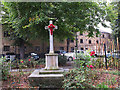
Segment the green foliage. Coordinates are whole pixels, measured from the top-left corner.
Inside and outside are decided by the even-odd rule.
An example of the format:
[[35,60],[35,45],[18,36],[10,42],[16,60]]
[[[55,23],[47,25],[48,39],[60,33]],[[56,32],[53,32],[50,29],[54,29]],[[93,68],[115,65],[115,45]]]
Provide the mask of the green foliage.
[[[49,22],[49,20],[53,20],[53,23],[58,26],[58,30],[55,30],[54,33],[54,37],[58,39],[63,40],[69,38],[74,38],[74,36],[75,32],[79,32],[77,31],[83,32],[87,31],[89,37],[94,35],[93,32],[94,32],[97,34],[99,34],[99,30],[95,28],[100,22],[104,22],[100,19],[104,16],[105,16],[105,12],[103,8],[100,7],[102,6],[98,4],[100,3],[90,2],[60,2],[62,3],[56,2],[32,2],[2,2],[3,6],[4,4],[4,9],[2,9],[6,12],[3,16],[2,20],[2,24],[5,25],[6,28],[5,29],[7,32],[8,30],[11,35],[10,36],[11,39],[15,41],[15,45],[17,43],[18,46],[23,45],[27,43],[31,40],[39,39],[39,40],[48,42],[49,41],[48,37],[49,38],[48,30],[45,30],[45,26],[47,26]],[[20,49],[20,58],[23,59],[24,57],[24,46],[21,46]],[[18,40],[21,40],[25,42],[21,42]]]
[[37,61],[37,65],[44,64],[45,64],[45,58],[41,58]]
[[75,61],[77,67],[89,65],[94,65],[94,61],[93,57],[95,56],[91,56],[88,54],[79,53],[77,56],[79,59],[75,59],[74,61]]
[[110,77],[112,78],[108,79],[106,77],[105,84],[109,85],[113,85],[118,82],[117,81],[116,79],[115,81],[115,77]]
[[94,88],[94,86],[88,83],[93,82],[91,81],[98,78],[97,72],[93,71],[93,67],[88,66],[91,65],[92,66],[92,61],[94,60],[90,59],[93,57],[89,55],[79,54],[79,59],[74,60],[76,65],[75,69],[70,70],[70,71],[65,73],[64,85],[62,86],[66,89],[77,88]]
[[109,4],[106,8],[106,12],[108,13],[106,17],[107,20],[111,22],[111,27],[113,31],[112,34],[115,40],[115,44],[117,40],[117,36],[119,39],[119,43],[120,41],[120,28],[119,30],[120,22],[120,15],[119,17],[120,9],[120,2],[113,2]]
[[110,68],[114,68],[118,69],[119,64],[118,66],[119,59],[111,56],[110,55],[107,59],[108,61],[108,65]]
[[2,73],[2,75],[0,77],[2,80],[7,80],[9,74],[10,66],[10,62],[7,62],[5,58],[3,57],[1,58],[0,59],[0,69]]
[[40,65],[40,64],[44,65],[45,63],[45,59],[44,58],[40,58],[40,59],[36,61],[32,58],[29,57],[23,60],[22,59],[20,60],[16,60],[12,62],[12,68],[35,68],[37,66],[35,65]]
[[95,73],[97,73],[90,70],[92,69],[86,68],[81,66],[80,68],[76,68],[71,70],[68,72],[64,73],[64,77],[65,75],[64,79],[63,84],[64,82],[63,88],[67,89],[76,88],[94,88],[94,86],[89,83],[93,82],[90,80],[95,79]]
[[106,85],[105,85],[104,81],[103,83],[97,85],[98,88],[103,88],[104,90],[108,90],[108,86]]
[[58,55],[58,64],[59,66],[63,66],[66,65],[67,59],[67,57],[66,56]]
[[99,31],[93,27],[98,25],[96,24],[99,24],[99,22],[103,22],[101,20],[105,14],[105,12],[99,3],[91,2],[68,2],[60,2],[62,3],[56,2],[49,2],[51,3],[43,2],[21,2],[3,2],[4,8],[6,9],[4,9],[6,13],[5,15],[8,14],[7,18],[4,18],[3,20],[4,24],[7,23],[12,29],[16,36],[25,40],[36,39],[36,38],[47,39],[48,37],[48,31],[46,30],[44,30],[44,28],[48,23],[49,20],[53,20],[55,25],[58,25],[59,29],[54,31],[55,35],[53,35],[57,38],[62,39],[67,38],[73,36],[74,32],[81,31],[81,32],[86,31],[88,31],[89,35],[87,36],[92,36],[94,31],[95,32],[98,33]]
[[116,70],[114,71],[103,71],[103,72],[115,75],[120,75],[120,71]]

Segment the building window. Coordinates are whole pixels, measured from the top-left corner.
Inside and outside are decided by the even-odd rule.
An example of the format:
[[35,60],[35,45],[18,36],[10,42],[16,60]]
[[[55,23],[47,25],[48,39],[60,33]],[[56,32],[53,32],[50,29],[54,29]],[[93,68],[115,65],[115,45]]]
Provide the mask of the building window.
[[10,46],[4,46],[3,50],[6,51],[10,51]]
[[91,40],[89,40],[89,44],[91,44]]
[[64,47],[60,47],[60,50],[64,50]]
[[80,39],[80,43],[83,43],[83,39]]
[[9,37],[10,35],[8,31],[4,31],[4,37]]
[[104,39],[104,34],[103,37]]
[[71,52],[74,52],[74,47],[71,47]]
[[96,43],[98,44],[99,42],[97,39]]
[[109,40],[110,39],[110,35],[108,35]]
[[81,50],[84,50],[84,48],[81,48]]
[[71,43],[74,43],[74,40],[72,38]]
[[98,34],[96,34],[96,37],[98,37]]
[[82,35],[84,34],[80,32],[80,35]]
[[35,51],[40,51],[40,46],[35,46]]
[[88,48],[85,48],[85,50],[88,50]]

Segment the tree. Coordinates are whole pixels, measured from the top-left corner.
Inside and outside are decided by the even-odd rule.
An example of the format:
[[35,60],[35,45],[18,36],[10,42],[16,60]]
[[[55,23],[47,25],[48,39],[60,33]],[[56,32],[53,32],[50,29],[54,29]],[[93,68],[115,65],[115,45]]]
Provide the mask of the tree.
[[[92,2],[60,2],[62,3],[56,2],[50,2],[52,3],[44,2],[33,2],[35,3],[27,2],[3,2],[3,4],[6,10],[7,10],[8,16],[7,18],[3,20],[5,24],[6,22],[13,30],[16,36],[25,41],[29,41],[33,39],[39,38],[43,40],[48,40],[48,35],[49,35],[47,30],[44,30],[44,27],[48,24],[49,20],[53,20],[55,22],[53,23],[59,26],[58,30],[55,30],[54,33],[54,37],[59,39],[72,38],[74,33],[79,31],[82,32],[86,31],[89,33],[88,36],[92,36],[95,31],[97,35],[99,32],[99,30],[94,27],[101,22],[104,26],[104,24],[101,18],[105,19],[104,18],[104,17],[106,14],[102,7],[102,5],[98,3]],[[24,47],[24,43],[23,41],[22,44],[23,46],[20,47]],[[25,48],[20,48],[23,49]]]
[[114,30],[112,32],[113,38],[114,36],[115,43],[118,43],[116,41],[118,40],[116,40],[118,36],[119,40],[119,44],[120,42],[120,14],[119,16],[120,10],[120,2],[113,2],[109,4],[106,8],[107,13],[106,20],[107,20],[111,22],[111,26],[112,28],[110,29]]

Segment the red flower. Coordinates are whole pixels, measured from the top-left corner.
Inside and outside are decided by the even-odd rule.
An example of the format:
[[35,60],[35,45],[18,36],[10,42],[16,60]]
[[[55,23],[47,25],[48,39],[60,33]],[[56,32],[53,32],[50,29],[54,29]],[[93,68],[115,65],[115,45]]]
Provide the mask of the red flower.
[[90,55],[90,56],[95,55],[95,52],[93,50]]
[[23,61],[20,62],[23,63]]
[[31,61],[31,59],[28,60]]
[[89,67],[88,64],[87,67]]
[[90,54],[91,57],[93,54]]
[[95,54],[94,50],[93,52],[92,50],[91,54]]
[[93,68],[92,64],[91,66],[90,64],[90,68]]

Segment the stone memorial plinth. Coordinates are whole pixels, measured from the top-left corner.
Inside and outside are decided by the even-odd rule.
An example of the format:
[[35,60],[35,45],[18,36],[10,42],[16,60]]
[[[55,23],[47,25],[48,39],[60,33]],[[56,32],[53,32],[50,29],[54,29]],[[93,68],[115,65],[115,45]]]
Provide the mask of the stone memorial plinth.
[[51,69],[49,70],[55,69],[55,70],[59,69],[58,64],[58,54],[52,53],[48,54],[45,54],[46,60],[46,65],[45,69],[48,69],[46,70]]

